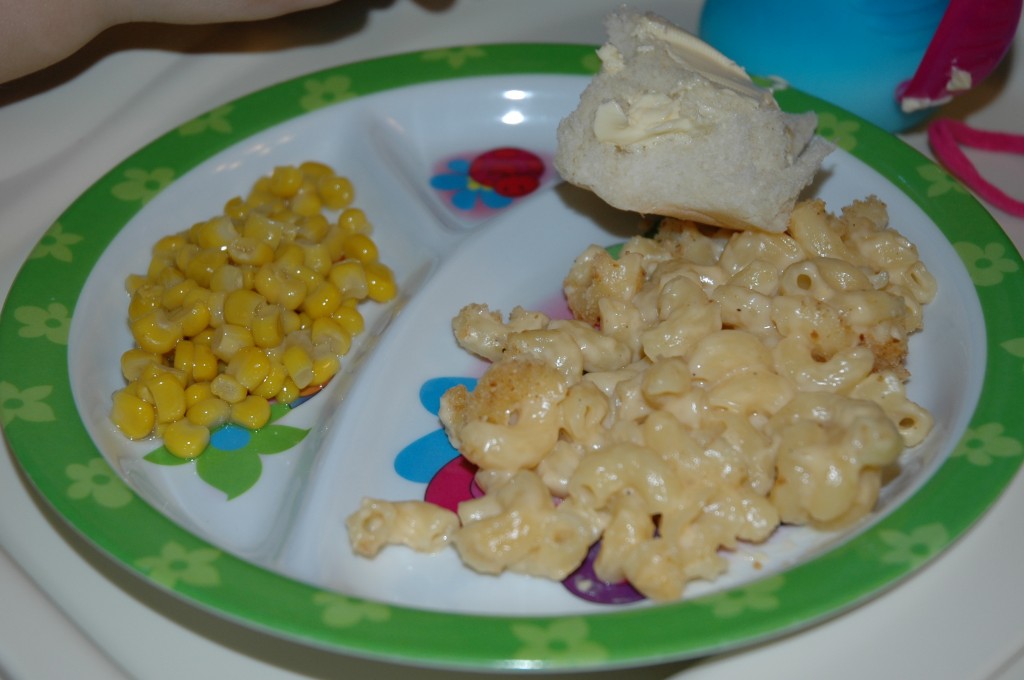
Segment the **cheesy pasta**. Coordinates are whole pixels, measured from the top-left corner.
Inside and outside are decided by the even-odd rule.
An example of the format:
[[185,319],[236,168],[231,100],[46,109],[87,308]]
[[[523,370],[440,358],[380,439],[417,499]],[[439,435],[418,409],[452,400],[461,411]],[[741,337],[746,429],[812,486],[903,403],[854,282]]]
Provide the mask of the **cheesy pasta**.
[[[357,554],[371,556],[389,542],[430,550],[450,542],[468,566],[482,573],[518,572],[560,580],[578,567],[595,541],[601,540],[594,571],[606,582],[628,581],[647,597],[662,601],[680,598],[688,580],[717,578],[728,566],[722,551],[766,541],[781,523],[832,529],[849,525],[870,512],[905,447],[918,445],[932,428],[930,413],[905,395],[907,338],[923,326],[922,307],[936,295],[936,283],[909,241],[889,227],[885,205],[873,196],[831,215],[820,200],[803,202],[794,210],[788,233],[729,232],[671,219],[663,220],[656,236],[631,238],[616,257],[591,245],[575,261],[563,285],[573,320],[555,320],[517,307],[506,320],[483,304],[466,305],[452,323],[459,345],[493,363],[472,391],[457,385],[444,394],[439,415],[453,445],[475,466],[484,497],[461,503],[458,513],[372,500],[349,520],[350,540]],[[424,547],[410,532],[411,525],[432,527]],[[402,524],[388,519],[415,512],[430,516]]]

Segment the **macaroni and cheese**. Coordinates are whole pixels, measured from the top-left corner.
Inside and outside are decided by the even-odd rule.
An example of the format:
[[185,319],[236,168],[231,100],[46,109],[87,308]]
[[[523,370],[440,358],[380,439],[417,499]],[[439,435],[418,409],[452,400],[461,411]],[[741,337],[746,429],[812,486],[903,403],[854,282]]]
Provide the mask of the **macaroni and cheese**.
[[[728,566],[721,552],[767,540],[781,523],[832,529],[849,525],[869,513],[904,448],[918,445],[932,427],[930,413],[905,395],[907,338],[923,326],[922,307],[936,295],[936,283],[909,241],[889,226],[885,204],[872,196],[831,215],[820,200],[798,204],[786,233],[711,230],[691,222],[663,219],[655,238],[634,237],[614,256],[599,246],[590,246],[574,261],[563,286],[573,320],[562,320],[516,307],[507,318],[479,303],[464,307],[452,324],[459,345],[493,363],[472,391],[458,385],[443,395],[440,418],[454,447],[479,469],[475,478],[486,495],[460,504],[457,514],[417,501],[368,500],[347,522],[355,552],[370,557],[391,542],[433,551],[452,545],[467,566],[493,575],[507,570],[561,580],[578,567],[595,541],[601,541],[595,571],[606,582],[628,581],[648,598],[664,601],[680,597],[688,580],[717,578]],[[427,527],[427,538],[411,528]]]

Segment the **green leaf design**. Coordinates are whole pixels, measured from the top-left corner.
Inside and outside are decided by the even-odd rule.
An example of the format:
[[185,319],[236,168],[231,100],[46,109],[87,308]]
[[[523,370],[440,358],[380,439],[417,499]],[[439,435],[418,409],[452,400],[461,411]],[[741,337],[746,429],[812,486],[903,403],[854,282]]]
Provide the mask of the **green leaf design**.
[[273,454],[285,451],[293,447],[303,440],[308,433],[308,430],[282,425],[270,425],[253,433],[253,438],[247,449],[259,454]]
[[212,486],[225,493],[229,500],[239,496],[256,484],[262,474],[262,463],[259,455],[247,447],[232,451],[224,451],[211,447],[196,460],[196,467],[199,477]]
[[171,466],[183,465],[191,461],[172,455],[165,446],[161,446],[148,454],[144,456],[144,460],[158,465]]

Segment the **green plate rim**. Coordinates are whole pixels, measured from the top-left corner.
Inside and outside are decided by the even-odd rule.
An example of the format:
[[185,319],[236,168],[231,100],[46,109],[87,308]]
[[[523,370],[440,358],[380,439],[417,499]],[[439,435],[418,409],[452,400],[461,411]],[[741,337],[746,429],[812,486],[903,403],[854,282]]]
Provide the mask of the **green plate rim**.
[[39,492],[66,521],[110,558],[192,603],[249,626],[310,645],[360,656],[427,666],[469,669],[595,669],[647,664],[705,655],[777,636],[842,612],[896,585],[957,540],[998,498],[1024,460],[1024,419],[1010,416],[1024,353],[1024,322],[1007,307],[1012,299],[1024,299],[1024,268],[1015,248],[985,208],[945,171],[898,139],[854,115],[794,89],[778,90],[777,99],[785,110],[819,112],[819,132],[877,171],[910,197],[938,225],[960,255],[973,280],[986,321],[987,365],[981,398],[962,441],[914,495],[872,527],[833,550],[792,569],[719,593],[675,603],[586,615],[527,617],[465,615],[417,610],[360,600],[299,583],[223,552],[176,525],[126,488],[93,444],[76,409],[69,385],[67,339],[39,324],[39,310],[66,323],[89,273],[112,239],[157,191],[211,156],[260,131],[321,107],[372,93],[440,80],[514,74],[592,75],[599,65],[592,45],[516,43],[458,47],[401,54],[330,68],[276,84],[211,110],[156,139],[113,168],[86,191],[54,223],[18,273],[0,316],[0,416],[14,457]]

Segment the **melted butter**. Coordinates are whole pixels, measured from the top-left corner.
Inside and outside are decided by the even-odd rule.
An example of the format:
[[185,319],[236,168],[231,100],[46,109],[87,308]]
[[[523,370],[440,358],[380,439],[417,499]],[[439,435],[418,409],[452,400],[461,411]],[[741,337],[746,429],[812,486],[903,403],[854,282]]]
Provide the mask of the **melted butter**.
[[[666,135],[687,135],[699,132],[702,125],[686,112],[693,108],[686,104],[687,88],[681,88],[671,92],[647,92],[620,100],[613,99],[598,105],[593,123],[593,130],[597,140],[623,147],[645,146]],[[685,71],[696,73],[710,85],[726,93],[726,99],[733,97],[733,106],[777,106],[770,93],[754,84],[744,69],[698,38],[667,23],[644,17],[637,21],[634,36],[639,44],[638,51],[662,50]],[[626,68],[622,54],[614,46],[606,44],[598,52],[605,71],[613,75]]]

